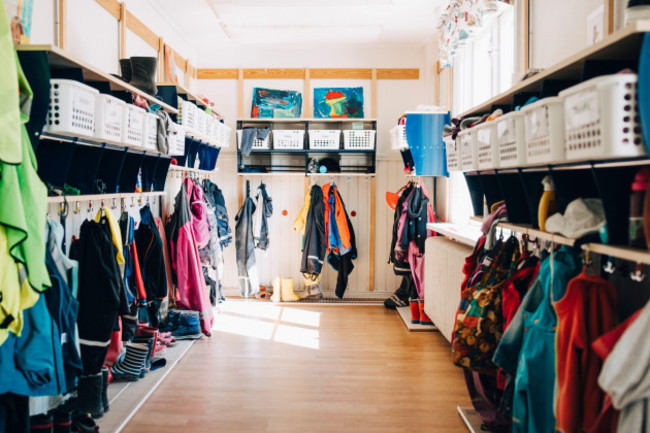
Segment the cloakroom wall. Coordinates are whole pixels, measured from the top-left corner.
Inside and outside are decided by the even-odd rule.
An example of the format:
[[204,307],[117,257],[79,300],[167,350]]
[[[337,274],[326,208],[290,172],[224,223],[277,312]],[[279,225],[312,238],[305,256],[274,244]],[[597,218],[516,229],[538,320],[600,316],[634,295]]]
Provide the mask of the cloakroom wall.
[[[384,295],[394,291],[399,283],[387,262],[392,225],[392,213],[386,205],[384,197],[386,191],[395,191],[406,182],[399,153],[390,150],[389,130],[405,110],[413,110],[418,104],[433,103],[433,61],[429,59],[431,50],[424,46],[387,46],[381,47],[341,46],[286,46],[242,45],[204,52],[197,59],[197,68],[420,68],[420,80],[378,80],[377,92],[378,148],[377,158],[375,246],[375,293]],[[292,277],[301,291],[303,282],[299,271],[301,236],[291,230],[291,226],[304,201],[305,181],[301,176],[267,176],[263,178],[274,204],[274,214],[270,221],[271,244],[267,252],[256,252],[261,284],[269,284],[275,276]],[[356,232],[359,255],[348,286],[349,296],[370,296],[369,290],[370,180],[363,177],[335,178],[349,213],[357,212],[351,219]],[[195,91],[215,101],[217,110],[224,116],[228,125],[235,129],[238,85],[236,80],[196,80]],[[231,147],[223,150],[218,164],[217,183],[224,191],[229,212],[233,218],[238,205],[236,178],[236,150],[234,136]],[[303,80],[245,80],[243,117],[250,117],[251,99],[253,86],[304,91]],[[364,112],[367,119],[371,116],[370,80],[311,80],[310,101],[314,87],[343,86],[364,86]],[[223,284],[227,288],[237,287],[237,276],[234,247],[230,247],[225,251],[226,273]],[[326,264],[321,286],[325,292],[332,292],[336,284],[336,274]],[[253,193],[259,183],[261,176],[249,176]],[[303,117],[314,117],[311,105]],[[320,183],[329,182],[330,178],[319,178]],[[288,215],[281,215],[284,209]]]

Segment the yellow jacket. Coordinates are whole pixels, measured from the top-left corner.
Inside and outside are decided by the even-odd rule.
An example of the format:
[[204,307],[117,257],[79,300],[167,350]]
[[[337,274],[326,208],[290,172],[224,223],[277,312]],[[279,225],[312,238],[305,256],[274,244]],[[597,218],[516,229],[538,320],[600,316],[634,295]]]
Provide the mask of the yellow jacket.
[[101,220],[103,210],[105,214],[108,221],[112,236],[113,243],[117,250],[116,258],[118,265],[125,264],[125,260],[123,254],[122,237],[120,228],[118,223],[111,211],[108,208],[104,207],[98,211],[95,220],[98,224]]
[[299,231],[304,234],[307,215],[310,207],[311,201],[311,194],[309,190],[305,197],[303,206],[293,224],[293,230]]

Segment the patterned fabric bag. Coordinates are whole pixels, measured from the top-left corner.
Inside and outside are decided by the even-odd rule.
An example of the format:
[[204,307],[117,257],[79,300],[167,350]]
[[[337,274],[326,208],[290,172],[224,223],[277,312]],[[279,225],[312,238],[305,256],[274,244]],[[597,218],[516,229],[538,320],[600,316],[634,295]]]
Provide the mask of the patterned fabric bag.
[[483,271],[481,276],[476,283],[470,284],[462,291],[460,304],[457,313],[452,345],[452,358],[455,365],[475,371],[485,373],[496,373],[496,368],[492,361],[492,357],[503,332],[502,296],[501,285],[512,273],[515,269],[520,256],[519,242],[514,236],[504,242],[500,242],[495,248],[497,254],[488,253],[482,265]]

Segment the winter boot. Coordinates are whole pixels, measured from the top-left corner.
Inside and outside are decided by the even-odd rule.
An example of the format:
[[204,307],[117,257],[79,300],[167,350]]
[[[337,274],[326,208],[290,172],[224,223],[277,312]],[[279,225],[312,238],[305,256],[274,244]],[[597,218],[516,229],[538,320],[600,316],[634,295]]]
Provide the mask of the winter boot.
[[293,278],[282,278],[282,300],[286,302],[297,301],[301,298],[295,294],[293,290]]
[[109,379],[109,367],[103,367],[101,371],[102,375],[102,395],[101,393],[103,408],[105,413],[109,411],[109,402],[107,394],[107,390]]
[[425,325],[433,325],[432,321],[425,312],[424,309],[424,301],[423,299],[419,299],[418,301],[420,321],[420,324]]
[[53,418],[53,433],[71,433],[71,413],[70,409],[62,406],[51,411]]
[[30,433],[52,433],[53,424],[53,420],[52,415],[48,414],[42,414],[38,415],[30,416]]
[[132,342],[134,343],[143,344],[147,346],[148,350],[144,366],[140,374],[140,378],[144,378],[146,372],[150,371],[151,367],[151,361],[153,357],[154,353],[155,345],[155,341],[154,337],[150,335],[144,336],[137,336],[133,338]]
[[169,311],[167,325],[164,329],[161,329],[161,331],[166,332],[171,332],[175,331],[178,327],[179,326],[180,318],[181,315],[180,310],[171,309]]
[[131,61],[132,77],[129,83],[135,87],[152,96],[156,96],[157,90],[155,80],[158,64],[158,59],[155,57],[131,57]]
[[99,428],[95,422],[92,417],[87,414],[83,413],[78,413],[73,416],[72,421],[72,431],[79,433],[99,433]]
[[184,310],[180,316],[179,321],[179,325],[176,330],[172,331],[172,336],[177,340],[194,339],[198,339],[202,338],[202,334],[200,326],[200,314],[196,311]]
[[78,398],[76,404],[78,410],[83,413],[89,413],[94,418],[101,418],[104,413],[102,398],[103,377],[101,372],[95,374],[82,376],[79,378],[78,387]]
[[273,292],[271,297],[271,301],[276,302],[281,302],[282,300],[281,287],[281,281],[280,277],[276,277],[273,281],[272,283],[273,287]]
[[111,372],[115,381],[137,381],[140,377],[142,371],[145,366],[146,359],[149,352],[149,348],[147,344],[133,343],[131,342],[126,345],[126,354],[111,366]]
[[128,83],[131,81],[132,77],[131,59],[120,59],[119,61],[120,65],[120,69],[121,77],[122,80]]
[[414,324],[420,324],[420,310],[419,303],[417,299],[410,299],[409,302],[411,314],[411,323]]

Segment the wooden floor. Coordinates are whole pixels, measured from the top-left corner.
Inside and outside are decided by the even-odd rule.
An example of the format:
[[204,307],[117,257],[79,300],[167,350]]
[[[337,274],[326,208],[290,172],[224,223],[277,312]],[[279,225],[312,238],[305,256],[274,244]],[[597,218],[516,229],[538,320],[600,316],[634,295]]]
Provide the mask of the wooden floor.
[[396,312],[373,306],[277,306],[266,304],[230,303],[216,317],[213,336],[197,342],[124,429],[124,433],[293,432],[307,433],[467,432],[456,410],[456,405],[470,405],[461,370],[451,364],[448,342],[438,333],[409,333]]

